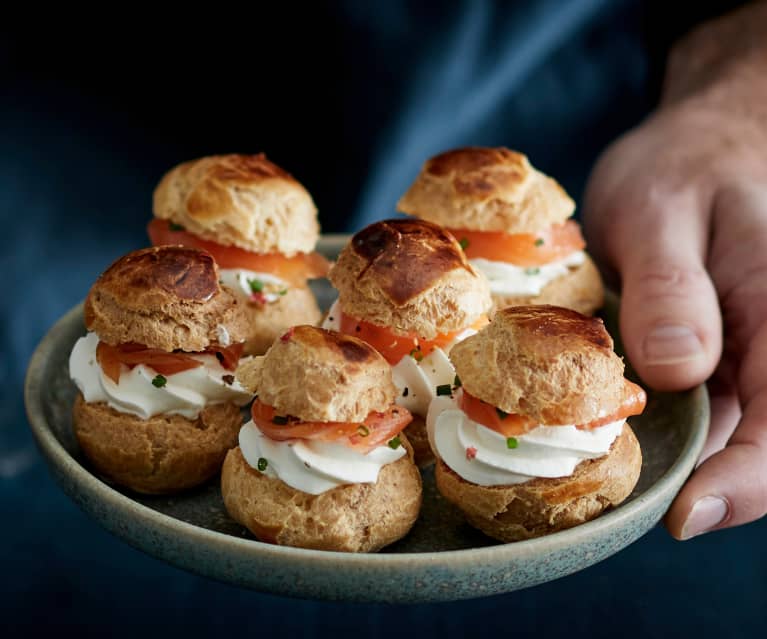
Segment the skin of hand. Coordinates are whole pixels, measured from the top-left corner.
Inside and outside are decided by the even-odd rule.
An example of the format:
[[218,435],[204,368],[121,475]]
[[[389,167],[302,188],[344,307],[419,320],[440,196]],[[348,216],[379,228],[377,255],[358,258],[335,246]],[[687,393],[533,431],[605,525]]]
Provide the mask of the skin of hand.
[[591,176],[584,205],[584,225],[590,250],[622,293],[620,329],[629,359],[644,382],[657,390],[681,390],[708,380],[712,413],[710,434],[698,465],[666,514],[665,524],[677,540],[752,521],[767,513],[767,2],[756,2],[696,29],[676,45],[670,55],[661,104],[647,120],[615,142],[600,158]]

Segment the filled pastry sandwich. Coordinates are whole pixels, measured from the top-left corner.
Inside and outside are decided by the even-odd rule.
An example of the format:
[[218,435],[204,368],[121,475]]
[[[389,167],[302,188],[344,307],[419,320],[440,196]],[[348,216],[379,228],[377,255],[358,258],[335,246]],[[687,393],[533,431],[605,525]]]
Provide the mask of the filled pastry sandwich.
[[552,304],[570,308],[590,315],[603,304],[603,284],[594,263],[584,251],[585,244],[578,223],[568,219],[574,212],[575,204],[556,181],[533,168],[525,155],[505,148],[471,147],[449,151],[428,160],[412,185],[398,203],[398,210],[448,228],[460,242],[471,262],[486,275],[490,283],[495,309],[528,304]]
[[175,492],[201,484],[219,471],[227,451],[235,444],[241,420],[241,408],[253,395],[234,378],[248,325],[242,304],[219,283],[219,273],[212,256],[200,250],[172,246],[137,250],[117,260],[94,283],[85,301],[84,316],[88,333],[76,342],[69,359],[70,375],[79,389],[73,411],[74,429],[82,451],[100,473],[120,485],[138,492],[155,494]]
[[410,412],[394,403],[396,393],[388,363],[370,346],[359,339],[315,327],[299,326],[285,332],[263,356],[248,364],[244,383],[257,392],[249,420],[239,432],[239,446],[227,454],[222,473],[222,495],[229,514],[262,541],[276,544],[334,551],[365,552],[377,550],[405,536],[418,516],[422,492],[420,474],[412,459],[412,450],[401,431],[410,420]]
[[235,292],[247,308],[249,327],[245,350],[246,354],[262,354],[288,327],[299,323],[316,324],[322,319],[317,303],[307,284],[308,279],[325,276],[328,262],[314,250],[319,234],[316,208],[307,190],[288,173],[262,155],[242,155],[232,154],[206,157],[178,165],[163,177],[154,194],[154,219],[147,228],[153,245],[178,244],[207,250],[218,262],[222,282]]
[[338,291],[338,300],[330,309],[323,326],[363,339],[375,347],[393,367],[394,379],[398,389],[398,403],[410,410],[415,417],[406,432],[415,450],[417,463],[422,465],[433,461],[424,423],[430,401],[441,393],[449,393],[456,376],[446,354],[453,345],[485,325],[491,305],[488,284],[484,276],[469,263],[455,238],[442,228],[425,221],[401,219],[381,221],[368,226],[353,236],[330,271],[329,278]]
[[459,377],[452,397],[437,397],[431,404],[427,421],[430,441],[438,458],[435,474],[438,490],[464,512],[470,524],[501,541],[514,541],[542,535],[584,523],[627,498],[638,480],[642,462],[640,446],[626,419],[642,412],[646,401],[645,391],[623,377],[624,362],[613,351],[613,342],[600,319],[588,317],[571,310],[552,306],[527,306],[500,310],[487,328],[455,346],[450,355]]

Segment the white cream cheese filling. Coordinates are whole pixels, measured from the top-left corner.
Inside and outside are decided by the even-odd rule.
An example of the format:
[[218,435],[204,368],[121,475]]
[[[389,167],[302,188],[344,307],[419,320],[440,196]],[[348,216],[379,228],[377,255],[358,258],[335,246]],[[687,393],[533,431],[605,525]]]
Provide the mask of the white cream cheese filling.
[[202,362],[202,366],[166,376],[164,385],[159,388],[152,383],[159,373],[147,365],[137,365],[132,368],[122,365],[118,384],[105,375],[98,362],[96,354],[99,338],[96,333],[90,332],[76,342],[69,359],[70,376],[88,403],[104,402],[116,411],[133,415],[141,419],[146,419],[159,414],[180,415],[188,419],[196,419],[203,408],[210,404],[229,402],[244,406],[253,396],[235,378],[230,385],[224,378],[234,374],[223,368],[215,355],[187,353],[191,357]]
[[241,297],[250,301],[255,291],[251,283],[255,282],[256,289],[260,287],[264,302],[269,303],[278,301],[288,290],[288,283],[280,278],[268,273],[259,272],[242,269],[220,269],[219,276],[221,283],[233,291]]
[[322,323],[321,328],[338,332],[341,330],[341,310],[339,301],[337,298],[331,306],[327,314]]
[[625,418],[592,430],[580,430],[573,425],[541,426],[514,438],[515,448],[510,448],[506,437],[469,419],[457,405],[455,399],[448,397],[437,397],[430,405],[427,420],[427,429],[430,443],[435,453],[454,471],[466,481],[484,486],[519,484],[536,477],[553,478],[571,476],[578,464],[584,460],[598,458],[608,453],[615,438],[621,433]]
[[441,348],[435,348],[432,352],[419,361],[409,355],[402,358],[392,369],[392,376],[394,383],[398,390],[397,404],[407,408],[411,413],[425,418],[431,402],[437,396],[437,388],[448,386],[452,389],[455,379],[455,370],[452,364]]
[[554,280],[568,273],[569,269],[583,264],[586,258],[584,251],[576,251],[562,259],[535,267],[522,267],[507,262],[493,261],[482,258],[475,258],[470,260],[471,264],[483,272],[489,281],[491,293],[498,295],[539,295],[544,287]]
[[252,420],[243,425],[239,434],[239,445],[244,458],[250,466],[261,471],[268,476],[277,478],[293,488],[311,494],[317,495],[342,485],[358,483],[375,483],[382,466],[398,460],[407,453],[403,445],[393,449],[387,445],[378,447],[365,454],[338,443],[298,439],[277,442],[265,436]]

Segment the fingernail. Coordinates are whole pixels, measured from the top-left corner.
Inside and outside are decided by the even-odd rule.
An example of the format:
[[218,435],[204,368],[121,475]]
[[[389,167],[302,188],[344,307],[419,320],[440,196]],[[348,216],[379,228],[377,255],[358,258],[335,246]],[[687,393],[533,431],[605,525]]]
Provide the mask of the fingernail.
[[686,540],[710,530],[722,522],[727,516],[729,512],[729,507],[727,501],[722,498],[713,496],[707,496],[699,499],[693,506],[683,526],[681,534],[681,539]]
[[655,327],[645,338],[643,345],[643,351],[646,364],[651,365],[669,365],[683,363],[697,358],[704,354],[703,346],[697,335],[690,327],[679,324],[662,324]]

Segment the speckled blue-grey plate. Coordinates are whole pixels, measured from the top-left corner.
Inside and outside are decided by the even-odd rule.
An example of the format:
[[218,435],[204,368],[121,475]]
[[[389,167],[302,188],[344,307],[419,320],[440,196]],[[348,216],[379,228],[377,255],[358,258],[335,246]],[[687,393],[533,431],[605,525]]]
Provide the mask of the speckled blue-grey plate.
[[[409,535],[379,554],[357,555],[273,546],[256,541],[226,514],[216,480],[198,490],[169,498],[136,495],[109,485],[93,473],[80,451],[72,431],[71,410],[76,390],[68,376],[68,355],[76,339],[85,333],[80,304],[57,322],[35,351],[27,374],[25,397],[30,423],[42,453],[61,488],[82,508],[106,528],[139,549],[182,568],[226,582],[266,592],[317,599],[398,602],[440,601],[480,597],[527,587],[575,572],[610,556],[642,536],[657,523],[694,466],[707,434],[709,416],[708,399],[704,386],[679,394],[650,393],[646,412],[631,422],[642,447],[643,465],[639,483],[629,499],[619,507],[584,525],[545,537],[511,544],[500,544],[467,526],[458,511],[437,494],[430,471],[424,474],[425,496],[421,517]],[[346,239],[342,235],[323,238],[320,250],[334,257]],[[604,316],[611,333],[616,336],[616,299],[610,296]],[[322,303],[328,306],[333,291],[323,282],[316,289]]]

